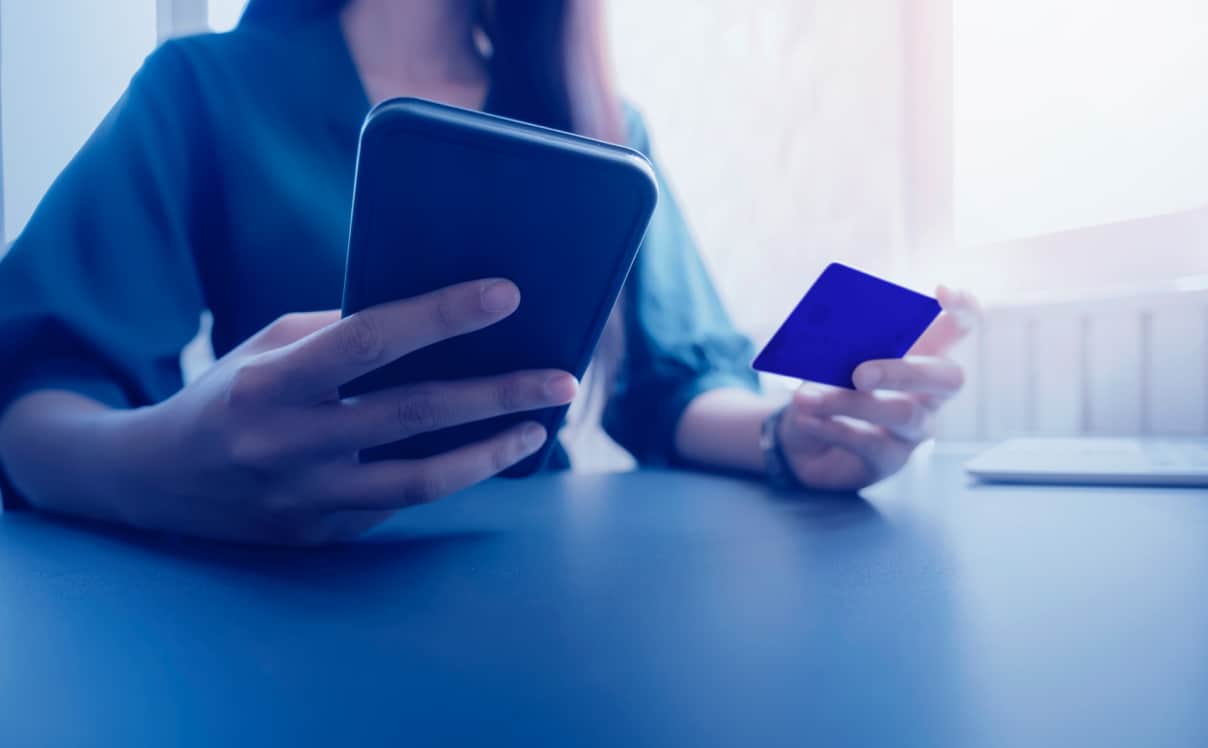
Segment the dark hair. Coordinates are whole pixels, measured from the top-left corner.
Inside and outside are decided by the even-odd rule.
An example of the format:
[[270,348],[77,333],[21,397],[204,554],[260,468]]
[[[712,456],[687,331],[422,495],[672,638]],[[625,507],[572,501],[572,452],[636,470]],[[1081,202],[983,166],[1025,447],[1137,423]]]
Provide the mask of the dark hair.
[[[485,109],[493,113],[564,130],[574,130],[563,51],[566,35],[565,0],[496,0],[492,4],[482,3],[480,25],[491,43],[492,52],[488,63],[490,87]],[[272,26],[301,22],[341,10],[350,0],[250,0],[241,20],[241,25]]]

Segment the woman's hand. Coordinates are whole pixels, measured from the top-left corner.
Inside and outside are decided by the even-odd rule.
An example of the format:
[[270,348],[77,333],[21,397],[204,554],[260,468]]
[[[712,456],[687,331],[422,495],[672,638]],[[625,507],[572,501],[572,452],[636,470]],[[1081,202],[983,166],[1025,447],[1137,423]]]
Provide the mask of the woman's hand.
[[[105,411],[102,428],[88,430],[90,442],[114,445],[94,479],[107,494],[91,506],[117,507],[114,518],[143,527],[229,540],[311,545],[355,536],[402,508],[440,498],[488,478],[540,449],[548,436],[538,423],[522,424],[485,441],[426,459],[360,464],[357,451],[421,433],[505,414],[566,404],[574,397],[578,383],[562,371],[526,371],[474,380],[415,384],[350,399],[339,399],[339,386],[432,343],[487,327],[510,315],[519,306],[519,290],[507,280],[463,283],[427,295],[371,308],[342,319],[333,311],[284,316],[223,358],[202,377],[160,405],[129,411]],[[71,503],[82,489],[74,485],[61,501],[34,502],[63,512],[94,513]],[[53,476],[39,481],[35,469],[13,471],[27,485],[54,486]],[[53,397],[74,395],[48,392],[44,401],[24,409],[45,412]],[[111,500],[120,491],[124,503]]]
[[945,310],[904,359],[863,362],[853,374],[856,391],[809,383],[802,384],[780,422],[780,443],[797,478],[807,486],[830,490],[859,490],[892,474],[903,466],[916,446],[932,436],[936,411],[962,388],[965,376],[959,365],[944,356],[976,326],[978,315],[977,301],[970,295],[940,287],[937,297]]

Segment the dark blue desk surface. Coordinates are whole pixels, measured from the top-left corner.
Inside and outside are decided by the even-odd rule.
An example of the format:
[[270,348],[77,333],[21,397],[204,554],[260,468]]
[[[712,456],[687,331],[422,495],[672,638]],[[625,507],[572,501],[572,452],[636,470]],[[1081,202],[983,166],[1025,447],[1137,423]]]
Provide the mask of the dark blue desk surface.
[[405,513],[384,531],[355,546],[319,552],[234,548],[62,524],[29,514],[0,517],[0,746],[393,745],[480,743],[638,745],[1208,745],[1208,492],[1191,490],[971,488],[950,456],[917,461],[906,474],[867,493],[870,498],[780,500],[756,485],[723,479],[657,472],[603,477],[553,477],[484,486],[445,503]]

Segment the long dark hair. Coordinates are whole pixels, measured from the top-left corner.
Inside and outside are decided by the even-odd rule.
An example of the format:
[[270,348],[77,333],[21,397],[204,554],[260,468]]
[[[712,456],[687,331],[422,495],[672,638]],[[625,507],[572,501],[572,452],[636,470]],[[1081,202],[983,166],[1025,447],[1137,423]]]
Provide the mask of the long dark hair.
[[[479,7],[479,26],[490,42],[491,52],[488,62],[490,86],[486,109],[493,113],[608,140],[621,138],[619,108],[607,69],[607,60],[597,0],[481,0]],[[339,11],[351,0],[250,0],[240,24],[267,26],[293,23]]]

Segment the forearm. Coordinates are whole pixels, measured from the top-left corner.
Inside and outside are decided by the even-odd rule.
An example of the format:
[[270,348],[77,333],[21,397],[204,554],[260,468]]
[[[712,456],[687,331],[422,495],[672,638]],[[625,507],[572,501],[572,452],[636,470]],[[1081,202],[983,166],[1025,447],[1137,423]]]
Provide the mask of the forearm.
[[760,444],[760,437],[763,421],[782,404],[771,398],[736,388],[724,388],[705,392],[692,401],[681,417],[676,430],[676,450],[682,459],[701,466],[754,473],[764,471],[764,459]]
[[129,492],[125,487],[130,465],[137,461],[124,434],[124,427],[132,412],[112,409],[84,396],[67,391],[43,390],[25,395],[11,405],[0,418],[0,458],[12,482],[30,504],[44,510],[108,521],[129,521]]

